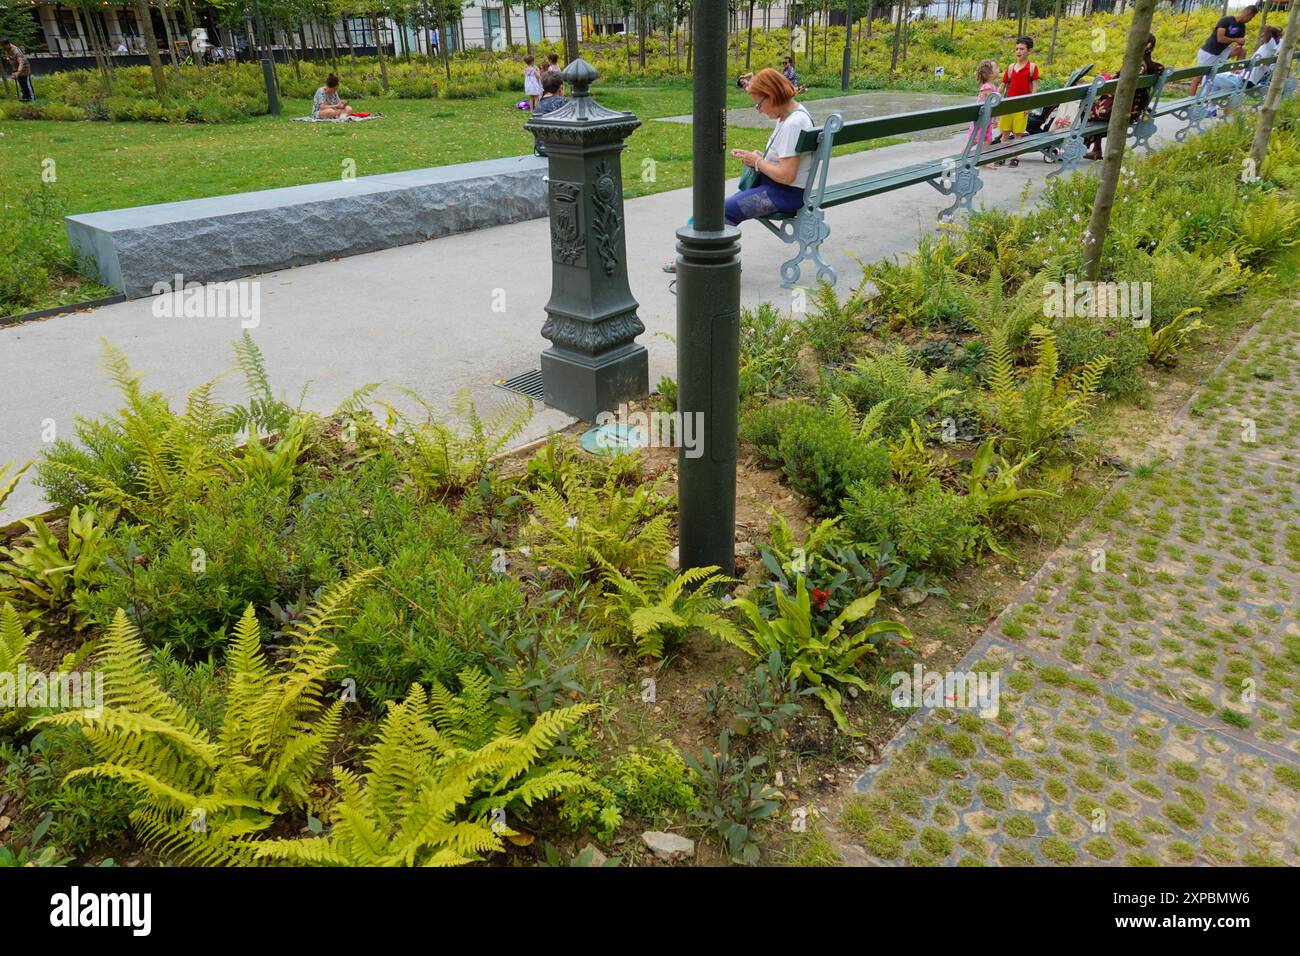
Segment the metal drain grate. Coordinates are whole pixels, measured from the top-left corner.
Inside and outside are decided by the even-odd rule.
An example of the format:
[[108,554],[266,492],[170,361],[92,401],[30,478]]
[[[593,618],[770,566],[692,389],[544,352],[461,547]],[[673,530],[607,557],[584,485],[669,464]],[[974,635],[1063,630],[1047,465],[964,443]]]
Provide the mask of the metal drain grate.
[[497,383],[499,387],[526,396],[535,401],[542,402],[544,397],[544,388],[542,374],[539,369],[533,369],[516,375],[502,382]]

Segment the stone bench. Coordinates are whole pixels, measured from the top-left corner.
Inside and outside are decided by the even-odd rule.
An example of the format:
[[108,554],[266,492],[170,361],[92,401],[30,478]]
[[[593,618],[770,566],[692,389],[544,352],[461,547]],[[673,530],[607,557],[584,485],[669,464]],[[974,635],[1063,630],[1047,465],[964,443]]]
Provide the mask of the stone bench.
[[508,223],[547,216],[546,158],[522,156],[108,211],[66,217],[66,227],[73,252],[98,270],[100,281],[132,298],[151,295],[156,282],[171,284],[179,273],[187,283],[223,281]]

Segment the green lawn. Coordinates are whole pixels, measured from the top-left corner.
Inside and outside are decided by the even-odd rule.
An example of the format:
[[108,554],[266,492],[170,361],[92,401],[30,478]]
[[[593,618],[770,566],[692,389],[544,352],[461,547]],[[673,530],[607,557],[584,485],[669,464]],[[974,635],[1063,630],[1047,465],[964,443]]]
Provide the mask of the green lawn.
[[[224,125],[108,122],[9,121],[0,123],[0,212],[20,212],[54,159],[54,193],[66,213],[80,213],[303,184],[337,178],[351,159],[359,176],[524,154],[531,150],[532,138],[522,129],[527,115],[512,107],[519,94],[506,93],[475,100],[359,100],[358,109],[384,112],[383,120],[342,125],[293,123],[289,117],[307,115],[311,104],[304,100],[285,100],[282,118],[264,116]],[[693,91],[688,83],[596,87],[597,99],[607,107],[632,111],[646,122],[630,138],[624,156],[625,191],[629,198],[690,185],[693,129],[689,124],[653,122],[653,118],[691,113]],[[0,315],[84,300],[104,292],[84,279],[67,273],[67,246],[60,217],[52,215],[40,226],[48,252],[34,254],[51,275],[51,282],[28,282],[20,293],[0,294]],[[729,146],[761,150],[769,132],[733,126],[728,132]],[[729,94],[730,106],[746,106],[751,100],[735,88]],[[898,141],[884,140],[846,148],[846,152]],[[728,158],[730,175],[740,175],[740,163]]]
[[[382,121],[340,125],[292,123],[288,118],[309,113],[307,100],[285,100],[282,118],[265,116],[227,125],[18,121],[0,123],[5,147],[0,153],[0,197],[10,202],[16,194],[39,184],[44,158],[56,160],[58,191],[72,214],[337,179],[347,158],[355,161],[358,176],[523,154],[531,150],[531,138],[522,128],[527,115],[511,107],[518,94],[503,93],[483,100],[359,100],[357,108],[383,111]],[[654,118],[691,112],[691,87],[681,83],[662,86],[597,87],[597,100],[611,108],[630,110],[647,122],[630,137],[623,161],[628,197],[688,186],[690,181],[691,127],[686,124],[648,122]],[[733,127],[727,132],[731,146],[758,149],[766,143],[766,130]],[[654,182],[642,181],[643,159],[655,159]],[[731,106],[743,106],[750,101],[740,90],[731,91]],[[729,159],[732,175],[740,175],[739,163]]]

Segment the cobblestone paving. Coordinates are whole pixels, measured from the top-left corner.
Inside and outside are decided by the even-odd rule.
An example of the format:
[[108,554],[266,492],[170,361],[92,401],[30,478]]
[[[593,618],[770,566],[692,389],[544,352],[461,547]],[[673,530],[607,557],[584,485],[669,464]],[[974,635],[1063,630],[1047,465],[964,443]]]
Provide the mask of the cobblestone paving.
[[839,826],[876,863],[888,865],[1300,865],[1300,335],[1292,308],[1280,308],[1240,344],[1206,383],[1177,423],[1173,459],[1142,469],[1117,487],[1074,540],[1039,571],[981,639],[958,670],[998,676],[1000,699],[995,718],[951,704],[919,710],[856,785],[859,795],[844,809]]

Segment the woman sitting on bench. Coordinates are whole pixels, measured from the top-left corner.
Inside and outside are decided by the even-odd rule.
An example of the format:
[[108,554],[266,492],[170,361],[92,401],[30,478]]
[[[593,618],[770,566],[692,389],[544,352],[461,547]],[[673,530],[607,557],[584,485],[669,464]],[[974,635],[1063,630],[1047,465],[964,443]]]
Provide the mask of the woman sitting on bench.
[[325,85],[317,90],[313,99],[311,114],[312,118],[332,120],[344,118],[353,113],[349,103],[341,100],[338,94],[339,78],[332,73],[327,76]]
[[750,169],[742,179],[742,188],[750,178],[753,182],[726,200],[725,213],[727,223],[734,226],[743,221],[777,213],[794,213],[802,206],[813,154],[797,152],[797,146],[801,133],[816,126],[807,109],[795,100],[796,89],[783,75],[770,67],[757,72],[746,89],[760,113],[778,122],[764,152],[734,149],[730,153]]
[[[740,191],[726,199],[725,216],[727,224],[734,226],[745,220],[781,213],[794,213],[802,207],[813,154],[796,152],[801,132],[814,128],[815,123],[805,107],[795,101],[795,87],[779,72],[769,67],[757,72],[745,88],[760,113],[777,121],[777,126],[763,152],[737,149],[730,152],[747,167],[740,181]],[[663,272],[676,273],[676,260],[663,264]]]

